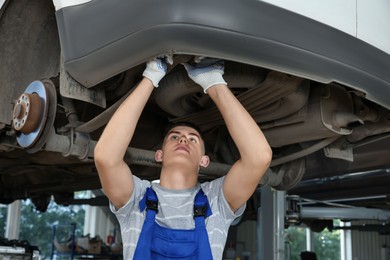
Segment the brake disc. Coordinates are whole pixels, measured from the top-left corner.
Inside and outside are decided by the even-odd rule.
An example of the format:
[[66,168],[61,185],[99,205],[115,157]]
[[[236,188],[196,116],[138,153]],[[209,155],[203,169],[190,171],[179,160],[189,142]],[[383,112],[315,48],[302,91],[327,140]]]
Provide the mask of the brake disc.
[[42,148],[53,125],[55,117],[57,103],[55,86],[51,80],[45,79],[44,80],[32,82],[26,89],[23,94],[20,95],[15,104],[13,112],[13,127],[17,132],[17,141],[20,146],[27,149],[28,152],[33,153],[38,151]]

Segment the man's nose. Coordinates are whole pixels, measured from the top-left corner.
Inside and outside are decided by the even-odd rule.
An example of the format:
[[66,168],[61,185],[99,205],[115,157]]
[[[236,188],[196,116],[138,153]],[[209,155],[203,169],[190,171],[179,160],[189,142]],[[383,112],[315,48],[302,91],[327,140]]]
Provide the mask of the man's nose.
[[188,141],[186,137],[185,136],[181,136],[179,140],[179,143],[187,143]]

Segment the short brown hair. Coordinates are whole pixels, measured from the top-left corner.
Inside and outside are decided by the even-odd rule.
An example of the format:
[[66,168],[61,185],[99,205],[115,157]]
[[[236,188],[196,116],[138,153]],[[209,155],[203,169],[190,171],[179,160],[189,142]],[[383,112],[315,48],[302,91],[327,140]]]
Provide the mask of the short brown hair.
[[166,136],[170,131],[172,129],[178,126],[186,126],[192,128],[198,132],[200,136],[200,137],[204,142],[204,136],[200,128],[196,125],[190,122],[186,121],[180,121],[176,122],[172,122],[167,125],[164,131],[164,135],[163,133],[164,139]]

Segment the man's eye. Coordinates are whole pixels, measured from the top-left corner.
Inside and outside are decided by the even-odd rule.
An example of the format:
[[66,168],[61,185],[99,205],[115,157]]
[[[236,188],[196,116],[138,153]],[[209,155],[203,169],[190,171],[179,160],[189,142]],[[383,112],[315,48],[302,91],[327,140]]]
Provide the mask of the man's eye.
[[178,138],[178,136],[176,135],[172,135],[171,138],[173,140],[177,140]]
[[198,141],[194,138],[189,138],[190,141],[196,143]]

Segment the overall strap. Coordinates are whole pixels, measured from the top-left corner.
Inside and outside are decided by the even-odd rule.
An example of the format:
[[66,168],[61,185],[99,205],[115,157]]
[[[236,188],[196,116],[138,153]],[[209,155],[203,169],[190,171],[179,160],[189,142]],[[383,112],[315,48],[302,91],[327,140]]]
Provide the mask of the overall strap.
[[211,208],[208,201],[207,197],[204,193],[202,189],[200,189],[195,198],[194,203],[194,213],[195,229],[197,241],[197,245],[199,250],[197,254],[197,259],[208,260],[212,260],[213,258],[210,244],[208,234],[206,229],[205,220],[208,217],[212,214]]
[[142,199],[139,203],[139,207],[141,212],[142,212],[147,208],[145,220],[141,230],[140,236],[138,240],[136,249],[135,250],[133,259],[148,260],[152,259],[151,252],[150,248],[153,240],[153,230],[155,223],[155,218],[157,213],[158,207],[158,202],[157,195],[151,187],[148,187]]
[[[211,207],[210,206],[207,197],[201,188],[196,195],[194,201],[194,205],[193,214],[196,224],[204,223],[204,219],[212,215]],[[148,187],[143,198],[139,203],[139,207],[141,212],[147,209],[147,219],[149,215],[153,215],[150,217],[154,218],[158,212],[158,199],[157,195],[154,190],[150,187]]]
[[141,212],[142,212],[146,209],[145,208],[147,209],[147,213],[146,218],[154,221],[155,217],[158,212],[158,199],[157,195],[154,190],[150,187],[148,187],[142,199],[139,203],[139,207]]
[[212,213],[207,197],[204,193],[202,189],[200,189],[196,195],[195,197],[194,204],[194,213],[195,225],[196,229],[198,227],[205,226],[205,218],[209,217]]

